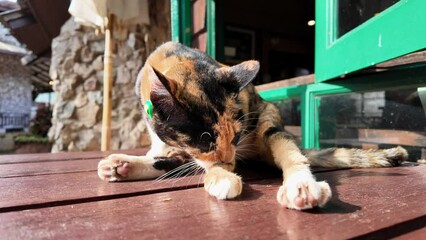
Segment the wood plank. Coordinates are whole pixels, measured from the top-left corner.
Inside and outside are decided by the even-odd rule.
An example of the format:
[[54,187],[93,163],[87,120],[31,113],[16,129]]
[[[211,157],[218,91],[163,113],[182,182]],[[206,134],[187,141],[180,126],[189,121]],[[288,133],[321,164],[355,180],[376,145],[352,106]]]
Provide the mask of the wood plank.
[[405,240],[422,239],[426,239],[426,227],[424,227],[424,228],[409,232],[409,233],[399,236],[395,238],[392,239],[396,240]]
[[305,85],[311,84],[315,82],[314,74],[310,74],[310,75],[303,76],[282,80],[280,80],[269,83],[258,85],[257,84],[256,89],[258,92],[270,90],[279,88],[283,88],[292,86]]
[[386,61],[382,63],[375,65],[376,68],[389,68],[394,67],[411,64],[426,62],[426,51],[422,50],[417,52],[412,53]]
[[[39,239],[44,238],[61,239],[80,238],[111,239],[126,238],[149,239],[344,239],[361,236],[368,236],[372,238],[380,238],[380,233],[385,229],[400,229],[400,231],[391,232],[392,236],[403,236],[407,233],[414,234],[414,240],[418,236],[416,232],[426,226],[426,206],[424,202],[426,198],[426,166],[379,169],[350,170],[319,174],[318,179],[325,179],[332,184],[334,195],[330,203],[325,208],[302,212],[298,211],[283,209],[276,203],[275,196],[281,180],[264,180],[244,185],[244,194],[238,199],[231,201],[219,201],[209,196],[200,188],[161,193],[118,199],[5,213],[0,213],[0,235],[16,239]],[[409,223],[414,227],[404,228]]]
[[[102,199],[107,199],[138,195],[149,194],[153,192],[172,191],[182,188],[186,188],[203,187],[201,175],[178,178],[170,178],[163,181],[155,181],[151,180],[113,183],[104,182],[99,179],[96,172],[96,160],[91,163],[86,166],[77,166],[72,163],[61,167],[62,162],[49,162],[53,165],[51,175],[36,175],[36,166],[31,170],[35,176],[24,176],[18,177],[0,178],[0,191],[3,195],[0,199],[0,212],[13,211],[19,209],[26,209],[42,207],[50,205],[61,205],[78,202],[95,201]],[[237,173],[243,176],[244,181],[280,177],[281,173],[277,169],[266,166],[263,164],[258,165],[254,163],[254,167],[242,164]],[[58,172],[68,170],[74,173],[59,173],[53,174],[56,168]],[[74,171],[80,168],[83,172]],[[25,174],[25,170],[17,174]],[[93,171],[89,171],[88,168],[93,168]]]
[[68,160],[62,161],[63,160],[49,161],[42,161],[38,163],[29,163],[7,164],[3,164],[0,169],[0,178],[5,178],[18,177],[29,176],[42,175],[64,173],[81,172],[92,171],[96,171],[98,163],[100,159],[87,159],[81,160],[77,159],[72,161]]
[[71,152],[49,153],[22,154],[0,155],[0,164],[20,163],[33,162],[48,161],[65,160],[86,159],[90,159],[95,158],[100,159],[114,153],[121,153],[133,155],[144,155],[150,148],[139,148],[141,149],[120,150],[106,151],[102,152],[98,151],[86,152]]
[[78,172],[80,173],[46,175],[12,178],[0,178],[0,191],[3,195],[0,199],[0,212],[4,212],[11,211],[51,206],[90,201],[95,201],[120,197],[149,194],[149,193],[163,191],[170,191],[185,187],[189,188],[198,186],[200,176],[176,179],[169,179],[165,181],[156,182],[152,181],[143,181],[110,183],[100,180],[95,172]]

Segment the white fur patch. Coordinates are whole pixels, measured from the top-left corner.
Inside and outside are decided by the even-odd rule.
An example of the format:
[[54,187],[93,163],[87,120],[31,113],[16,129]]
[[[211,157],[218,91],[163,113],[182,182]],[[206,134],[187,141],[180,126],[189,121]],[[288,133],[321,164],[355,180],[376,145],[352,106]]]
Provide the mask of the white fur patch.
[[[325,182],[317,182],[311,173],[308,169],[296,172],[285,178],[284,185],[280,187],[277,195],[277,199],[280,204],[284,205],[289,208],[299,210],[312,208],[316,206],[323,206],[331,197],[331,191],[329,185]],[[302,206],[296,204],[297,200],[304,202]]]
[[151,157],[163,156],[167,150],[170,146],[163,142],[153,130],[148,123],[146,125],[150,136],[151,142],[151,149],[147,152],[146,156]]
[[228,179],[222,179],[215,183],[211,183],[207,188],[207,192],[208,191],[210,195],[214,196],[219,199],[227,199],[234,198],[239,195],[238,192],[238,187],[234,184]]
[[195,162],[201,167],[206,170],[213,166],[214,163],[212,162],[204,161],[197,159],[195,159]]
[[204,187],[207,192],[211,195],[221,200],[234,198],[240,195],[242,191],[242,182],[241,177],[233,173],[227,171],[223,169],[217,169],[207,173],[204,180]]

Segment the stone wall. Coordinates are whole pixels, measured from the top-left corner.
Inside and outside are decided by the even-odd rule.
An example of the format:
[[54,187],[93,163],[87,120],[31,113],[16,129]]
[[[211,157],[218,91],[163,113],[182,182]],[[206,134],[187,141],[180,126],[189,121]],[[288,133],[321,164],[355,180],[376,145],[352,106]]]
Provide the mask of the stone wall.
[[[52,152],[67,151],[80,151],[99,150],[101,137],[103,63],[104,41],[104,35],[96,35],[93,29],[79,25],[71,19],[62,27],[60,35],[52,42],[52,61],[50,71],[50,75],[54,82],[54,90],[57,94],[57,100],[54,106],[52,126],[49,132],[49,137],[53,142]],[[157,46],[170,39],[170,8],[168,0],[150,0],[149,4],[150,10],[150,26],[139,26],[136,31],[131,32],[125,40],[115,42],[113,60],[113,87],[112,100],[113,104],[112,119],[112,149],[127,149],[140,147],[150,143],[145,124],[142,120],[134,90],[134,84],[138,72],[142,66],[148,54]]]
[[[28,114],[29,116],[31,112],[32,100],[30,74],[26,68],[20,63],[21,56],[17,55],[7,54],[0,53],[0,113],[4,113],[8,115],[15,115],[19,116],[23,114]],[[4,129],[0,131],[1,133]]]

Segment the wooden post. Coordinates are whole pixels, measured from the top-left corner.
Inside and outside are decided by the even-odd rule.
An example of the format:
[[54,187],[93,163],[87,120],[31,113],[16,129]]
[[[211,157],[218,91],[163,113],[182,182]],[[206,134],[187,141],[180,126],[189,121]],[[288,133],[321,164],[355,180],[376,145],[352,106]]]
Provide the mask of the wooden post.
[[104,64],[103,89],[103,110],[102,125],[101,148],[102,151],[106,151],[110,150],[111,146],[110,141],[111,143],[111,125],[112,97],[112,76],[113,78],[112,69],[112,51],[113,41],[112,36],[113,32],[112,25],[113,19],[113,15],[109,15],[108,24],[105,31],[105,41]]

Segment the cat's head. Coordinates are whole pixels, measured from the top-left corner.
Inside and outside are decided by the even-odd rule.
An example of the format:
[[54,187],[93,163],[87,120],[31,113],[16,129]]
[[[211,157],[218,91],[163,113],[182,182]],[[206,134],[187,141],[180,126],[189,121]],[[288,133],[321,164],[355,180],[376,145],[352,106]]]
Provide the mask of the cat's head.
[[149,77],[150,89],[149,96],[153,106],[153,115],[150,123],[161,140],[169,145],[181,148],[199,160],[207,167],[216,164],[228,165],[232,170],[235,162],[236,145],[241,135],[241,127],[240,119],[242,114],[237,98],[241,90],[255,78],[259,69],[259,63],[255,61],[247,61],[231,67],[220,64],[204,53],[186,47],[181,54],[171,55],[172,60],[167,60],[167,69],[161,72],[148,64],[144,65],[145,77]]

